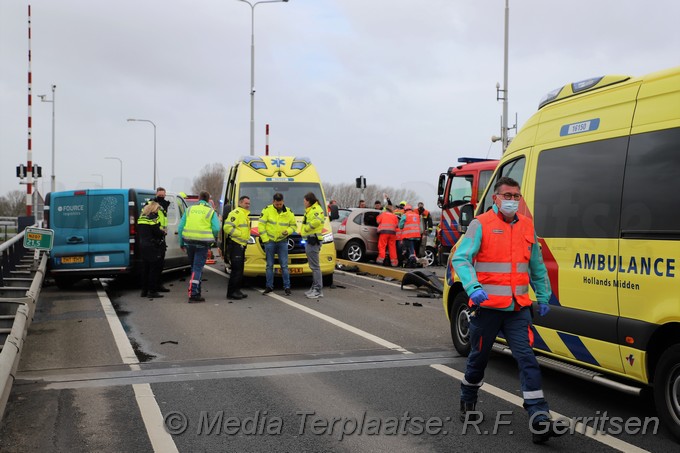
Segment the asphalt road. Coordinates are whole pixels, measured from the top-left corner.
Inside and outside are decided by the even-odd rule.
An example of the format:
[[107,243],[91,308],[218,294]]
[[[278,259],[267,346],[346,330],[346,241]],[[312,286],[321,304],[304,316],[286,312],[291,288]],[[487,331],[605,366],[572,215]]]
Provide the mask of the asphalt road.
[[[335,272],[335,288],[324,288],[325,297],[317,301],[304,298],[309,281],[295,282],[292,296],[285,296],[279,286],[272,295],[260,295],[262,281],[251,281],[245,301],[226,301],[226,280],[219,265],[204,274],[204,304],[187,304],[185,275],[168,275],[165,283],[173,290],[161,299],[141,298],[134,288],[115,281],[84,282],[65,292],[49,286],[43,289],[0,431],[0,452],[55,451],[139,452],[252,451],[350,451],[354,452],[449,451],[677,451],[678,445],[661,425],[654,434],[654,410],[649,397],[632,397],[544,369],[544,389],[556,417],[598,417],[601,429],[611,434],[582,435],[583,427],[575,424],[575,431],[541,446],[532,445],[527,416],[522,408],[516,366],[511,358],[494,354],[488,369],[478,407],[484,412],[484,421],[477,427],[458,421],[458,391],[465,362],[451,346],[448,324],[439,298],[417,298],[417,291],[369,276]],[[649,422],[646,433],[632,434],[635,421]],[[613,417],[619,417],[619,435]]]

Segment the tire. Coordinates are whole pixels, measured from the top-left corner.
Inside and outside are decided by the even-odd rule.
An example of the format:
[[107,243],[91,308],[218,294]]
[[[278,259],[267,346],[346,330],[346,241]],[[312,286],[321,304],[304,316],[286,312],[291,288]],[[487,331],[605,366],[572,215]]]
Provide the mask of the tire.
[[680,440],[680,345],[676,344],[665,351],[661,356],[657,364],[654,381],[654,399],[656,408],[660,419],[669,429],[676,438]]
[[469,355],[471,347],[469,337],[469,323],[465,314],[468,308],[468,295],[462,290],[455,298],[449,312],[452,342],[456,350],[461,356],[466,357]]
[[354,262],[358,262],[362,261],[365,257],[365,247],[361,242],[356,240],[352,240],[347,244],[343,250],[343,257],[348,260]]
[[424,256],[427,261],[428,265],[428,266],[432,266],[435,264],[436,260],[436,252],[434,248],[432,247],[427,247],[425,251],[425,255]]
[[333,273],[330,274],[322,276],[322,282],[324,287],[331,287],[333,284]]

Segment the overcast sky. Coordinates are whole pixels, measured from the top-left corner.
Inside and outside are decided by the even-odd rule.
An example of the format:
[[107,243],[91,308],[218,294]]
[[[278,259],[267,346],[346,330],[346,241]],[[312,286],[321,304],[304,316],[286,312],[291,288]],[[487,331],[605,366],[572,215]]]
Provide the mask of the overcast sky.
[[[504,0],[291,0],[287,3],[259,4],[255,9],[255,154],[265,154],[265,124],[270,124],[270,154],[309,156],[317,165],[323,181],[341,184],[364,174],[368,183],[410,188],[425,199],[426,207],[435,208],[436,178],[461,156],[500,157],[501,143],[491,143],[490,136],[500,134],[501,102],[496,100],[496,82],[503,82]],[[240,156],[249,155],[251,8],[238,0],[119,0],[112,2],[77,0],[32,0],[33,161],[43,167],[42,192],[49,192],[51,167],[51,103],[41,103],[38,94],[51,95],[51,85],[56,84],[56,171],[57,191],[96,186],[119,187],[119,162],[104,157],[123,159],[123,186],[151,188],[153,181],[153,125],[126,122],[127,118],[149,119],[157,125],[158,183],[173,191],[189,191],[192,180],[203,166],[217,161],[229,166]],[[542,0],[510,0],[509,102],[510,126],[517,115],[520,127],[536,110],[539,99],[549,91],[570,82],[606,74],[640,75],[680,65],[680,0],[572,0],[565,2]],[[19,0],[0,0],[0,195],[20,187],[14,169],[27,158],[27,3]]]

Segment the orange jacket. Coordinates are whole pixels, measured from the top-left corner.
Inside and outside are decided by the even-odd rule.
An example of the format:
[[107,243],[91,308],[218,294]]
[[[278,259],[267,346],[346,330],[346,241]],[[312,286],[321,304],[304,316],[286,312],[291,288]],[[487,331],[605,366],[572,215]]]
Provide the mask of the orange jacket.
[[377,217],[378,226],[377,230],[378,234],[396,234],[398,227],[398,219],[396,215],[387,211],[385,211],[380,214]]
[[421,238],[420,221],[420,216],[416,212],[412,211],[406,211],[405,213],[406,219],[402,231],[402,239]]
[[503,221],[492,209],[476,217],[482,225],[482,236],[480,248],[476,256],[474,267],[479,281],[488,295],[489,300],[482,303],[482,307],[502,309],[512,305],[513,297],[519,306],[528,306],[532,304],[529,295],[530,280],[528,270],[533,246],[535,239],[533,222],[528,218],[519,214],[520,221],[512,224]]

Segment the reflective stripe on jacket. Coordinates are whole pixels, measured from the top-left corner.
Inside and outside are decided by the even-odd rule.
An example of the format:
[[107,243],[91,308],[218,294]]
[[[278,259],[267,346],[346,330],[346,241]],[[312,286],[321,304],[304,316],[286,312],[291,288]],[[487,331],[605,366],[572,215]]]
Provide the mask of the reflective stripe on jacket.
[[319,240],[323,240],[322,232],[325,221],[323,210],[317,202],[305,210],[305,215],[301,229],[301,234],[304,236],[316,235]]
[[[215,241],[215,237],[212,226],[212,218],[216,213],[207,203],[203,202],[189,207],[185,213],[185,223],[181,233],[181,237],[184,242],[203,243],[209,244]],[[218,229],[219,232],[219,224]]]
[[528,217],[517,214],[519,221],[512,223],[508,223],[501,219],[498,214],[493,211],[489,211],[476,217],[481,224],[482,232],[481,244],[475,260],[474,267],[479,282],[490,299],[482,303],[482,307],[502,309],[509,307],[513,302],[513,297],[519,306],[528,306],[532,304],[529,295],[529,263],[535,239],[533,223]]
[[[272,204],[264,208],[261,214],[258,224],[258,231],[263,243],[270,241],[279,242],[296,231],[296,223],[294,213],[287,207],[283,206],[280,213]],[[287,236],[282,235],[287,231]]]
[[405,220],[402,229],[402,239],[418,239],[421,237],[420,220],[419,215],[412,211],[408,211],[404,214]]
[[377,217],[378,226],[377,230],[378,234],[396,234],[398,229],[398,224],[399,220],[396,215],[388,211],[385,211],[380,214]]
[[238,207],[228,214],[224,224],[223,230],[226,236],[230,237],[234,241],[245,246],[250,238],[250,217],[249,219],[250,212],[244,208]]

